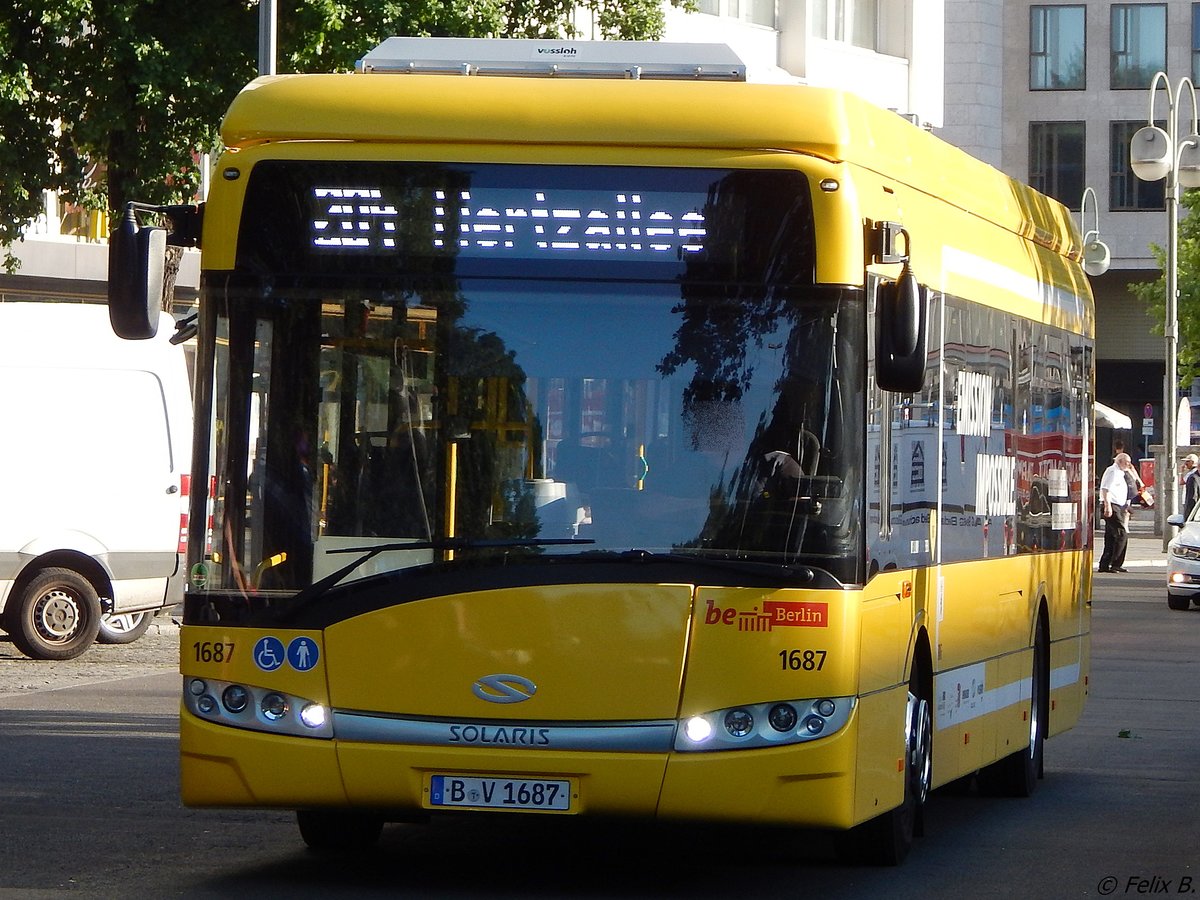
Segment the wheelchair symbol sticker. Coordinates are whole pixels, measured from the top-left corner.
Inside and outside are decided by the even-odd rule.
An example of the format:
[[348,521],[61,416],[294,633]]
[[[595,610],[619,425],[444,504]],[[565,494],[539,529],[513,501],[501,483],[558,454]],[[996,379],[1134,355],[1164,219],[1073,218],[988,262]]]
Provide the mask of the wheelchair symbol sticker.
[[308,671],[316,665],[319,655],[319,650],[315,641],[310,638],[301,636],[292,640],[287,649],[287,660],[296,671]]
[[255,663],[261,670],[269,672],[277,669],[282,666],[285,660],[285,649],[282,641],[273,636],[267,636],[260,639],[255,645],[253,651],[253,658]]

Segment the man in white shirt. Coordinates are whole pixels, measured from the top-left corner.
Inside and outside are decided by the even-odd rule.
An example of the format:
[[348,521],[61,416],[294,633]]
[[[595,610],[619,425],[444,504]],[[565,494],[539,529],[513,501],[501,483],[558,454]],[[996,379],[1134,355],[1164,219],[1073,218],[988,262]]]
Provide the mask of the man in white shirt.
[[1184,488],[1184,494],[1181,512],[1185,519],[1189,517],[1192,511],[1200,500],[1200,458],[1195,454],[1188,454],[1184,459],[1183,464],[1184,476],[1183,480]]
[[1127,453],[1118,453],[1113,463],[1103,474],[1100,486],[1100,497],[1105,527],[1104,548],[1099,563],[1099,572],[1127,572],[1124,566],[1128,536],[1127,530],[1130,504],[1132,499],[1125,471],[1132,471],[1132,461]]

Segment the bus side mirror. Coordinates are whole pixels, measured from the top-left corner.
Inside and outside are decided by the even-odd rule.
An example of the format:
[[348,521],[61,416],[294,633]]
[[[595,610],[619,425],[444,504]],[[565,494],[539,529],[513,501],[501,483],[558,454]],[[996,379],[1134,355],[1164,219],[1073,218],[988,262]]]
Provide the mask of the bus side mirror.
[[906,264],[898,280],[892,283],[881,283],[877,289],[876,312],[876,382],[881,389],[901,393],[917,393],[923,388],[926,363],[927,295]]
[[127,206],[120,225],[114,235],[109,257],[108,302],[110,322],[115,333],[123,339],[143,340],[154,337],[157,331],[163,291],[167,234],[166,228],[138,225],[133,203]]

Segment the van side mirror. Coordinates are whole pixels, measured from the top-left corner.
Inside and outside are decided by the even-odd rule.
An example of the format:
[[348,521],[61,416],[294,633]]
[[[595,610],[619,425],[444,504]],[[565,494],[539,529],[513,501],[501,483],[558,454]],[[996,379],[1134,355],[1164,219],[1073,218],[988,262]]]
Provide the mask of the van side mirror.
[[878,285],[876,302],[876,382],[881,389],[901,393],[915,393],[922,390],[926,366],[928,303],[925,289],[919,284],[906,263],[898,281]]
[[119,227],[113,235],[109,256],[108,303],[110,322],[116,335],[125,339],[142,340],[154,337],[157,331],[163,292],[167,229],[154,226],[139,226],[134,203],[128,203]]

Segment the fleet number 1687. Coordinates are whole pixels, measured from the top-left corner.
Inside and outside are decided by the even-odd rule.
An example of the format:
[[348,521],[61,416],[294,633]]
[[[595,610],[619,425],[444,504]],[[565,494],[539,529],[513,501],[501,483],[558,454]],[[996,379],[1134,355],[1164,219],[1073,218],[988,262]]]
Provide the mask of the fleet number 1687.
[[799,671],[822,671],[828,652],[822,649],[791,649],[789,650],[781,650],[778,655],[780,659],[782,670]]

